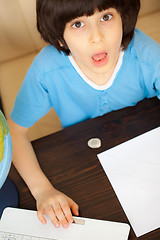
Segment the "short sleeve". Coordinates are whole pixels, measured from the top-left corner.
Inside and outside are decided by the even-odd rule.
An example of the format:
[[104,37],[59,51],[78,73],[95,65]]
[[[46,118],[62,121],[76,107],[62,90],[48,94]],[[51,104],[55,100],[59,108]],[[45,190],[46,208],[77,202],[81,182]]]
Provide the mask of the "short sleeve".
[[35,67],[37,66],[33,63],[28,71],[20,89],[17,95],[14,106],[11,113],[11,119],[16,123],[21,126],[29,128],[30,127],[37,121],[41,118],[50,110],[51,106],[50,98],[48,92],[43,83],[44,82],[45,84],[45,78],[42,74],[40,70]]
[[160,99],[160,61],[158,65],[157,63],[157,67],[155,73],[155,87],[156,93],[158,98]]

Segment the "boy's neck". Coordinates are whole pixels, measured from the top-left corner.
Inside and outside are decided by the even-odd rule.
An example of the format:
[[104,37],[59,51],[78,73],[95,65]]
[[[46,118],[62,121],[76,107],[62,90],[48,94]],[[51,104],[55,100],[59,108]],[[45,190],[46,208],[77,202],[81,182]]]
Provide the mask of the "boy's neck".
[[[99,86],[102,86],[106,84],[110,80],[115,69],[118,61],[119,59],[120,54],[119,54],[115,62],[115,63],[111,69],[107,72],[101,73],[88,71],[88,69],[84,69],[84,67],[82,72],[82,70],[78,63],[77,63],[73,57],[72,57],[74,61],[82,73],[92,82]],[[123,57],[123,54],[122,55]]]
[[100,73],[94,73],[94,72],[91,74],[87,75],[87,71],[86,73],[84,73],[88,79],[89,79],[94,83],[97,85],[101,86],[106,84],[110,79],[113,73],[118,60],[117,60],[114,67],[107,72],[108,73],[104,73],[98,74]]

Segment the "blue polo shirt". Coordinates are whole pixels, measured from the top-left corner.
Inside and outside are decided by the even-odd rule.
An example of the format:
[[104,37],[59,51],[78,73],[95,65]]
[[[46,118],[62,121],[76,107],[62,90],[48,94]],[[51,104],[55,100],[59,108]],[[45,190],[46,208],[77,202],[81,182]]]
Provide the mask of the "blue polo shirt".
[[133,106],[145,98],[150,98],[156,96],[160,99],[160,45],[148,36],[136,28],[133,38],[124,54],[121,66],[117,73],[111,86],[105,89],[97,89],[88,84],[77,71],[67,56],[63,53],[59,53],[54,47],[50,45],[42,49],[40,53],[35,58],[27,73],[16,99],[11,115],[12,120],[23,127],[30,127],[38,120],[42,117],[53,107],[60,119],[62,126],[66,127],[88,119],[97,117],[109,112],[129,106]]

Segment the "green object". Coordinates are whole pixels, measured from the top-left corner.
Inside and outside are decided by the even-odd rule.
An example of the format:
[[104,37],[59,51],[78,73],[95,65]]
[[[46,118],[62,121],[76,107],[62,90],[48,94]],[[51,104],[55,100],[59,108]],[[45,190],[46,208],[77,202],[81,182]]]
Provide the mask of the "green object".
[[5,181],[9,171],[11,163],[12,157],[12,142],[10,133],[8,125],[6,120],[1,110],[0,111],[0,189]]

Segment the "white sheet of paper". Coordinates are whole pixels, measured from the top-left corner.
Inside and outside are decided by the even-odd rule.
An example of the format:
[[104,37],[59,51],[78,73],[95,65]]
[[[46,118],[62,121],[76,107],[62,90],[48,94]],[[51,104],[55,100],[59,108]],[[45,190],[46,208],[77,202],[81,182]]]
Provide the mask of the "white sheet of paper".
[[123,208],[137,236],[138,237],[160,227],[160,127],[152,130],[128,141],[106,151],[102,153],[98,154],[99,160]]

